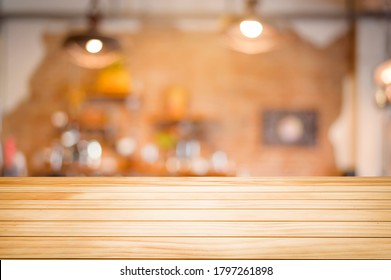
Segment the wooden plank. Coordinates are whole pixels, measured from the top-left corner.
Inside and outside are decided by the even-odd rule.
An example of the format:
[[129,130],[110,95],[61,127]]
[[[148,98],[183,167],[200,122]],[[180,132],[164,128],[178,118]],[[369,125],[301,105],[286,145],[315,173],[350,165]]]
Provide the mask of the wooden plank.
[[391,238],[385,238],[215,238],[153,237],[47,237],[0,237],[0,259],[7,259],[17,258],[32,259],[40,258],[77,259],[164,259],[389,259],[391,255]]
[[90,211],[80,210],[47,210],[0,210],[0,220],[8,221],[17,220],[110,220],[143,221],[385,221],[383,222],[391,221],[391,210],[346,210],[342,211],[338,210],[263,210],[211,210],[207,209],[187,210],[97,210]]
[[118,186],[96,186],[92,185],[68,186],[59,185],[43,186],[15,186],[7,185],[5,186],[0,186],[0,194],[5,193],[76,193],[80,192],[87,193],[93,193],[97,192],[102,193],[201,193],[278,193],[282,192],[289,193],[301,192],[305,193],[312,192],[329,192],[334,193],[343,192],[370,192],[391,193],[391,186],[256,186],[208,186],[204,185],[198,186],[158,186],[154,187],[146,186],[130,186],[126,185]]
[[75,193],[67,193],[63,192],[59,193],[53,192],[41,192],[43,193],[33,192],[29,193],[1,193],[0,200],[89,200],[95,200],[99,199],[112,200],[152,200],[237,200],[295,200],[295,199],[302,200],[306,199],[315,200],[325,200],[329,199],[338,200],[391,200],[391,192],[339,192],[335,193],[329,192],[299,192],[291,193],[287,192],[281,193],[205,193],[201,192],[193,193],[102,193],[98,192],[88,193],[81,192]]
[[131,237],[164,236],[213,237],[295,237],[361,237],[382,238],[391,237],[391,222],[142,222],[132,221],[130,222],[122,221],[27,221],[22,223],[14,221],[0,221],[0,236],[40,236],[44,237],[51,236],[127,236]]
[[4,177],[0,179],[0,185],[27,186],[41,186],[45,185],[52,186],[54,185],[59,186],[78,186],[82,185],[95,187],[98,186],[112,186],[116,185],[137,186],[229,186],[391,186],[391,179],[388,177],[282,177],[267,177],[263,178],[249,177],[174,177],[166,177],[162,178],[156,177],[129,178],[123,177],[82,177],[70,178],[52,177],[38,178],[18,177],[8,178]]
[[379,210],[391,210],[391,200],[105,200],[100,200],[0,200],[0,209],[74,209],[133,209],[337,209],[352,210],[356,209]]
[[257,259],[300,258],[382,259],[391,257],[391,178],[385,178],[0,178],[0,258],[100,258],[209,259],[234,259],[253,258]]

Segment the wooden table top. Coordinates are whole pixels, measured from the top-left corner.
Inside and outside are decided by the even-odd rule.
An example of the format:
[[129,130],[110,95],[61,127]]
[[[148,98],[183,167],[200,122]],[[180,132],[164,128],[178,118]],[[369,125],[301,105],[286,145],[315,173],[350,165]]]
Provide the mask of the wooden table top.
[[343,178],[339,177],[283,178],[97,178],[0,178],[0,259],[203,259],[391,259],[391,178]]

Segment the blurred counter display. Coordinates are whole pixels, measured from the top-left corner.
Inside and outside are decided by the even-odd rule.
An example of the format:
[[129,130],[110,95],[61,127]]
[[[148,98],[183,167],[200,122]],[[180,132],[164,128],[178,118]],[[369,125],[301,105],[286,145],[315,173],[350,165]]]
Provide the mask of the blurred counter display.
[[8,177],[19,176],[27,176],[27,167],[26,158],[24,154],[17,148],[16,140],[12,137],[7,137],[4,141],[3,145],[0,145],[0,175]]
[[179,176],[221,176],[234,175],[233,163],[229,161],[227,154],[225,152],[214,149],[211,142],[208,138],[209,131],[216,128],[217,122],[205,117],[189,113],[190,101],[190,95],[186,88],[176,85],[168,88],[164,93],[163,98],[164,112],[152,119],[153,132],[154,136],[153,142],[143,147],[141,153],[141,159],[143,163],[143,169],[160,175]]
[[[99,97],[87,97],[81,105],[77,115],[74,115],[70,120],[66,112],[56,112],[57,116],[53,116],[53,120],[62,118],[68,120],[63,124],[57,124],[58,130],[58,136],[53,146],[49,148],[49,155],[44,156],[46,164],[50,171],[49,175],[70,176],[111,176],[130,175],[134,159],[137,142],[136,138],[132,133],[132,125],[134,125],[136,112],[134,104],[140,102],[131,96],[119,99],[118,97],[112,98],[99,96]],[[56,126],[55,122],[52,123]]]
[[[79,84],[71,81],[68,96],[68,111],[57,111],[52,114],[51,123],[56,129],[56,134],[51,145],[43,148],[35,154],[34,160],[35,172],[31,175],[50,176],[105,176],[128,175],[131,169],[133,153],[137,142],[132,134],[132,129],[140,104],[139,98],[134,94],[130,74],[122,63],[116,63],[100,70],[89,71],[86,76],[76,78],[82,80]],[[127,147],[125,143],[130,143]]]
[[[212,148],[207,137],[208,129],[212,129],[216,124],[209,120],[198,117],[187,116],[186,118],[178,119],[173,119],[162,117],[154,123],[155,133],[155,143],[145,147],[142,152],[142,158],[145,163],[151,163],[161,167],[163,173],[168,175],[177,176],[222,176],[233,175],[232,163],[229,162],[227,154],[222,151],[217,151]],[[152,149],[156,149],[155,153],[155,159],[154,161]],[[159,159],[156,156],[158,153]]]
[[188,109],[190,100],[188,92],[183,88],[178,86],[171,87],[164,93],[163,112],[147,121],[151,129],[150,141],[140,141],[136,130],[139,126],[141,102],[132,92],[130,78],[126,78],[116,65],[114,68],[104,69],[99,72],[94,83],[85,89],[72,90],[70,97],[68,112],[58,111],[53,113],[51,122],[57,131],[51,146],[44,147],[34,156],[34,165],[33,176],[221,176],[234,175],[234,168],[226,153],[213,148],[208,138],[208,131],[218,125],[209,119],[188,113]]

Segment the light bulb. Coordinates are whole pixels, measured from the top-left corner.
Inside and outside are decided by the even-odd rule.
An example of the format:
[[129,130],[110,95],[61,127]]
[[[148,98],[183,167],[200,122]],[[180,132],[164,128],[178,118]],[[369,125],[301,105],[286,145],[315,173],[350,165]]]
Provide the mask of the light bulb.
[[387,85],[387,84],[391,84],[391,68],[387,68],[383,69],[380,75],[382,82]]
[[380,87],[384,86],[389,85],[391,84],[391,60],[388,60],[384,62],[376,68],[374,76],[375,81]]
[[253,20],[243,20],[240,24],[240,30],[243,35],[249,38],[253,39],[258,37],[262,34],[263,30],[263,26],[259,21]]
[[90,53],[97,53],[101,51],[103,47],[103,44],[101,40],[95,39],[91,39],[89,40],[88,40],[85,46],[86,50]]

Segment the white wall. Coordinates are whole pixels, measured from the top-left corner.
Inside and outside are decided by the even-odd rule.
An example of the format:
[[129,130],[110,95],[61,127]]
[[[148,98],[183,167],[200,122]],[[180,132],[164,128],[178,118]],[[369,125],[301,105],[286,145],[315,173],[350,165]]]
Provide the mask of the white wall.
[[384,111],[377,108],[374,100],[375,86],[373,80],[373,70],[386,58],[385,53],[385,27],[383,21],[375,20],[361,20],[358,24],[357,51],[357,110],[358,114],[357,123],[357,132],[356,136],[357,142],[357,174],[363,176],[378,176],[382,175],[383,148],[383,123]]
[[17,20],[19,21],[9,21],[4,24],[4,29],[5,45],[4,54],[2,58],[2,62],[5,66],[5,82],[3,87],[4,91],[2,95],[2,102],[5,110],[9,111],[15,108],[28,94],[29,79],[35,68],[43,56],[44,49],[41,43],[42,31],[45,27],[44,22]]

